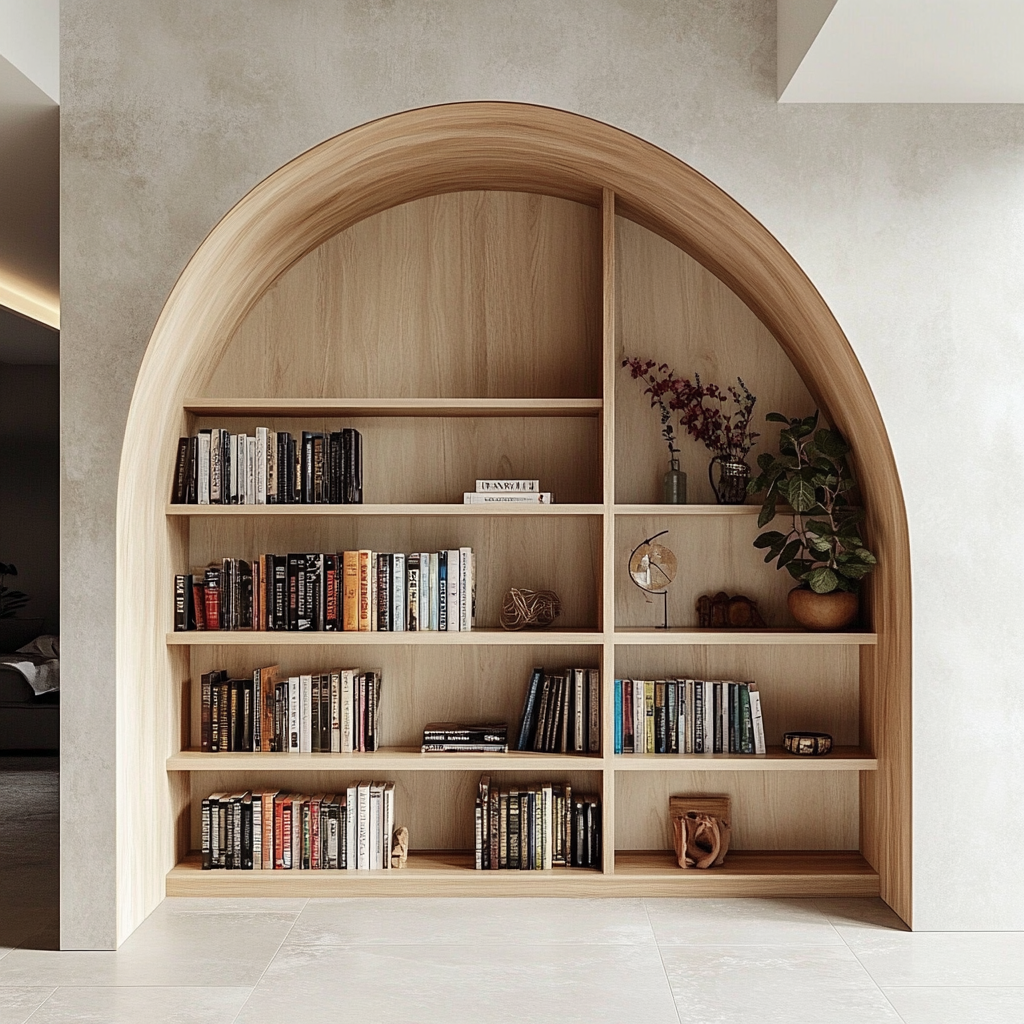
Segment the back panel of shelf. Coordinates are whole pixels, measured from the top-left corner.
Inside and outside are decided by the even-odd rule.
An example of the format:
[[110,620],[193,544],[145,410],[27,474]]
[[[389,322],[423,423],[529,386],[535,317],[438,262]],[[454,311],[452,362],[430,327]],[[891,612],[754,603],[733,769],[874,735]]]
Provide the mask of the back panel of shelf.
[[601,397],[601,211],[593,207],[535,194],[499,192],[462,192],[429,197],[386,210],[336,235],[286,271],[254,306],[226,350],[206,389],[214,396],[479,397]]

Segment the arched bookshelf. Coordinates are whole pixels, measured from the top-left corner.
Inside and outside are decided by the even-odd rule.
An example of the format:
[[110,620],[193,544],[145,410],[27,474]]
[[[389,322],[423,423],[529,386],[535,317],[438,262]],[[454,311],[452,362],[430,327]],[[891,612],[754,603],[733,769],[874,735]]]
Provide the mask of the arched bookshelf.
[[[407,112],[354,129],[304,154],[267,179],[225,216],[187,265],[160,317],[139,375],[125,438],[118,511],[119,870],[122,932],[130,931],[163,895],[241,894],[878,895],[910,920],[909,559],[905,516],[895,464],[872,393],[846,339],[813,286],[770,234],[722,191],[672,156],[616,129],[565,112],[516,104],[468,103]],[[762,565],[752,547],[757,508],[653,505],[662,452],[653,416],[619,365],[623,351],[656,357],[724,383],[739,374],[759,396],[758,412],[820,409],[851,439],[880,567],[871,579],[861,631],[822,635],[796,631],[785,609],[786,576]],[[237,550],[426,550],[458,543],[474,545],[480,564],[477,631],[464,634],[171,633],[171,579],[188,566]],[[187,854],[198,844],[195,804],[211,791],[271,785],[326,791],[353,777],[395,779],[414,850],[402,872],[201,872]],[[292,672],[327,667],[342,658],[384,669],[385,746],[373,756],[196,753],[198,675],[217,664],[239,673],[273,661]],[[359,426],[366,440],[368,473],[364,506],[167,506],[175,439],[204,425],[278,424],[285,430],[311,421]],[[612,679],[680,675],[757,679],[765,695],[770,745],[788,728],[828,727],[842,749],[825,761],[786,757],[616,757],[612,752]],[[503,782],[563,777],[603,797],[605,836],[603,871],[473,872],[470,859],[473,791],[484,770]],[[531,665],[585,665],[602,670],[603,723],[600,755],[424,756],[411,748],[430,718],[484,714],[516,719]],[[737,841],[724,869],[685,873],[672,865],[666,797],[673,792],[730,793]],[[683,570],[669,602],[673,629],[663,632],[624,577],[625,554],[654,529],[669,529]],[[723,587],[750,592],[776,628],[763,634],[694,629],[696,595]],[[541,634],[510,634],[497,629],[497,603],[511,584],[554,588],[565,606],[557,627]],[[457,505],[475,476],[539,476],[561,503],[527,510]],[[707,503],[704,452],[684,441],[692,498]]]

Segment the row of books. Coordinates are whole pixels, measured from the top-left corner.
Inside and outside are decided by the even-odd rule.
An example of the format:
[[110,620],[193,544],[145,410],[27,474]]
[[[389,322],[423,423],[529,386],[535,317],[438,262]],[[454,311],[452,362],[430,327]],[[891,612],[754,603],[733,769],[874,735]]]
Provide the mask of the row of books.
[[256,669],[251,679],[230,679],[226,670],[214,670],[201,675],[201,751],[213,753],[232,752],[330,753],[373,752],[380,746],[378,721],[381,695],[381,673],[348,668],[323,673],[296,675],[282,680],[277,665]]
[[614,681],[614,754],[765,754],[766,746],[759,690],[756,683],[684,679],[668,680],[640,680],[618,679]]
[[508,749],[508,728],[506,723],[477,724],[467,723],[441,722],[428,724],[424,729],[421,752],[426,753],[436,752],[451,753],[506,753]]
[[601,691],[599,670],[595,669],[574,668],[552,673],[542,668],[534,668],[527,688],[516,749],[555,753],[598,753],[601,747],[600,724]]
[[474,811],[475,835],[475,869],[547,870],[555,866],[601,867],[601,805],[597,798],[575,794],[569,784],[544,783],[499,789],[492,786],[490,776],[484,775],[479,781]]
[[476,492],[464,492],[463,500],[465,504],[515,503],[522,504],[553,504],[553,495],[549,492],[541,492],[539,480],[490,479],[492,480],[476,480]]
[[302,431],[298,442],[289,432],[256,426],[254,434],[232,433],[222,428],[206,428],[191,437],[179,437],[171,499],[176,504],[212,504],[257,505],[303,503],[361,504],[363,485],[363,448],[361,433],[353,427],[334,432]]
[[363,870],[390,869],[395,817],[394,782],[360,782],[339,793],[309,795],[282,791],[250,791],[231,793],[215,793],[201,800],[202,868],[237,870]]
[[437,552],[381,553],[366,550],[325,553],[266,554],[253,559],[223,558],[220,562],[174,577],[174,631],[205,630],[308,631],[469,631],[475,624],[476,562],[472,547],[464,547]]

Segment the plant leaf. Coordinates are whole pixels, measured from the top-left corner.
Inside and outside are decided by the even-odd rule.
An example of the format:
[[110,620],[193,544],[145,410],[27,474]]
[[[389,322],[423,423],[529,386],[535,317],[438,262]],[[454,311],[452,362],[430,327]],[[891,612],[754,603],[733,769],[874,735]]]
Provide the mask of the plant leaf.
[[850,448],[836,431],[822,429],[817,431],[814,440],[818,449],[827,456],[834,459],[842,459],[850,452]]
[[760,535],[754,540],[753,545],[757,548],[763,548],[770,547],[778,543],[783,543],[786,539],[786,535],[778,531],[768,531]]
[[764,504],[758,518],[758,528],[762,528],[772,521],[775,517],[776,513],[776,503],[774,500]]
[[786,495],[792,508],[797,512],[803,513],[808,511],[816,505],[815,490],[811,483],[801,477],[797,477],[790,480]]
[[831,569],[827,567],[821,567],[811,571],[806,578],[812,590],[817,593],[822,594],[830,593],[836,589],[839,581],[835,572]]
[[765,418],[767,422],[788,423],[790,422],[788,418],[781,414],[776,412],[769,412]]
[[794,539],[782,549],[778,559],[778,568],[783,568],[795,558],[802,548],[802,542],[798,539]]

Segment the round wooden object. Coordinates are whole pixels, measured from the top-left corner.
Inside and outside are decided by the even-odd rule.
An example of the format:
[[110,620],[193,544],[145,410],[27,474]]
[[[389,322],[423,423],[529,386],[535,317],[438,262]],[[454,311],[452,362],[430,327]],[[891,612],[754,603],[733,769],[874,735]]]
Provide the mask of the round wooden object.
[[536,591],[525,589],[511,588],[503,599],[499,623],[506,630],[513,631],[525,628],[544,628],[550,625],[560,613],[560,600],[553,591]]
[[858,594],[848,592],[838,591],[827,594],[818,594],[808,589],[798,587],[790,591],[788,597],[789,609],[795,620],[806,629],[816,631],[833,631],[840,630],[850,625],[856,618],[859,606]]

